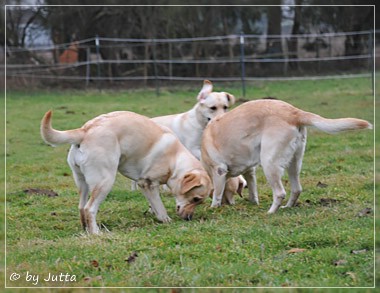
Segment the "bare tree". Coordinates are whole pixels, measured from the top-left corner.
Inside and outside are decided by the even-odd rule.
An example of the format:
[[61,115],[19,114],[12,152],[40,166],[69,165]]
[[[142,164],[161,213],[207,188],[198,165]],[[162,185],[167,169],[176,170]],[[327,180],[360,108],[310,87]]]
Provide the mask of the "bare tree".
[[[346,32],[361,31],[373,29],[374,17],[373,12],[374,6],[362,6],[371,1],[355,0],[346,0],[343,7],[341,1],[337,0],[332,0],[327,4],[333,4],[330,6],[305,6],[302,11],[304,16],[304,20],[302,24],[306,31],[308,31],[312,28],[318,32],[324,32],[329,31],[340,32],[338,31]],[[368,44],[367,36],[361,35],[346,36],[345,49],[345,54],[350,55],[361,54]],[[311,0],[310,4],[317,5],[321,3],[317,0]]]
[[[281,35],[282,10],[281,9],[281,0],[272,0],[267,3],[274,6],[268,6],[267,11],[268,22],[267,33],[268,36],[273,35]],[[267,38],[267,44],[266,49],[267,53],[275,55],[281,54],[282,50],[281,38],[277,39]]]
[[[295,0],[294,14],[292,32],[291,31],[292,36],[289,41],[288,45],[289,51],[289,57],[292,58],[297,58],[298,56],[298,36],[293,36],[300,34],[301,30],[302,20],[302,0]],[[298,69],[298,62],[291,62],[290,61],[289,66],[294,69]]]
[[18,47],[24,47],[27,36],[28,29],[32,25],[38,21],[41,21],[42,15],[41,13],[42,9],[40,6],[29,7],[13,6],[15,7],[7,7],[6,12],[7,21],[6,26],[7,36],[6,43],[11,46]]

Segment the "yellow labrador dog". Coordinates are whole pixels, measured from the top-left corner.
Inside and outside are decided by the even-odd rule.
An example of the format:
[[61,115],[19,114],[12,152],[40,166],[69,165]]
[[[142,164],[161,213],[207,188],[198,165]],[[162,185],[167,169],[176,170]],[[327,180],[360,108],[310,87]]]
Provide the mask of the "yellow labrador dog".
[[261,164],[265,175],[272,189],[273,195],[273,202],[268,213],[276,213],[286,195],[281,179],[285,168],[287,169],[291,186],[291,195],[285,207],[293,207],[302,191],[299,178],[306,141],[306,126],[313,126],[322,131],[329,133],[336,133],[344,131],[360,129],[371,129],[372,125],[366,121],[353,118],[327,119],[315,114],[298,109],[285,102],[277,100],[266,100],[262,99],[245,103],[231,111],[212,120],[204,131],[202,143],[202,162],[213,181],[214,189],[212,207],[220,206],[226,179],[241,174],[247,179],[250,200],[258,204],[258,198],[253,191],[252,167]]
[[[208,80],[204,80],[202,89],[200,91],[197,97],[197,104],[190,110],[183,113],[156,117],[151,119],[153,121],[160,125],[167,127],[173,131],[183,145],[199,160],[201,159],[201,141],[203,132],[209,121],[217,116],[226,112],[235,102],[235,97],[231,94],[224,92],[213,92],[213,84]],[[230,178],[227,185],[225,199],[224,203],[230,204],[234,204],[233,196],[235,192],[241,195],[242,188],[246,187],[246,180],[241,176],[238,177]],[[132,182],[132,190],[136,190],[136,183]]]
[[195,207],[199,204],[210,194],[212,187],[211,180],[199,161],[181,144],[172,132],[156,124],[146,117],[131,112],[121,111],[101,115],[87,122],[80,128],[72,130],[61,131],[53,129],[51,125],[52,112],[48,111],[41,121],[41,136],[50,145],[72,144],[67,158],[80,194],[79,208],[82,225],[90,233],[99,233],[99,229],[96,223],[96,216],[100,204],[111,190],[118,171],[125,176],[136,181],[142,190],[158,220],[165,222],[171,221],[159,196],[159,184],[166,184],[170,187],[176,198],[178,215],[187,220],[191,220]]
[[228,108],[235,103],[235,97],[231,94],[224,92],[212,92],[213,86],[211,82],[207,80],[205,80],[202,88],[197,97],[197,103],[192,109],[184,113],[163,116],[152,118],[152,121],[169,128],[174,132],[181,142],[197,159],[201,160],[201,141],[203,132],[209,121],[217,116],[226,112]]

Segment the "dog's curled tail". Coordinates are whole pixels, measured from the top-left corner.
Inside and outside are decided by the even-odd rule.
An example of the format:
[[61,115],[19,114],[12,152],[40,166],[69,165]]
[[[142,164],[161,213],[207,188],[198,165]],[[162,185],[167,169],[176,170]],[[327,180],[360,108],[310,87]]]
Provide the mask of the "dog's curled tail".
[[41,121],[41,125],[40,129],[41,135],[44,141],[49,144],[53,146],[64,144],[80,144],[84,136],[85,132],[82,128],[71,130],[61,131],[53,129],[51,124],[52,116],[52,110],[46,112],[44,116]]
[[328,133],[333,134],[345,131],[364,129],[371,129],[373,128],[372,124],[367,121],[361,119],[351,118],[328,119],[312,113],[308,112],[302,112],[300,121],[302,125],[313,126],[322,131]]

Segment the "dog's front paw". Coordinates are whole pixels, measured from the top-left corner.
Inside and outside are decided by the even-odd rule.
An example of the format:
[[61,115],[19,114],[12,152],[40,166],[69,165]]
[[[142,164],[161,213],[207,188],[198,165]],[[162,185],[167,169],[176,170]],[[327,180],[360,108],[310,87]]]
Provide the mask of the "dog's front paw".
[[165,223],[169,223],[171,222],[171,218],[169,216],[165,215],[166,216],[157,216],[157,219],[162,222]]
[[96,224],[95,226],[89,227],[86,228],[86,232],[90,235],[100,235],[102,233],[100,229]]
[[267,214],[275,214],[280,207],[272,206],[271,207],[268,211]]
[[211,205],[211,208],[216,208],[221,206],[221,202],[219,201],[214,202],[214,200]]
[[250,195],[248,199],[250,199],[248,200],[254,204],[259,205],[259,199],[257,194],[253,195],[252,196]]

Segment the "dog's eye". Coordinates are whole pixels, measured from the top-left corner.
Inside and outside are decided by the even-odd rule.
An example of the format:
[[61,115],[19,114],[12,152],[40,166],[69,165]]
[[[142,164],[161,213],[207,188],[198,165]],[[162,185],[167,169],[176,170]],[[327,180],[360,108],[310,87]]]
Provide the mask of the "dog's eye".
[[197,203],[201,201],[203,199],[200,197],[194,197],[193,200],[194,203]]
[[210,107],[211,110],[214,111],[217,109],[214,105],[213,107]]
[[224,110],[228,109],[228,107],[226,106],[224,106]]

